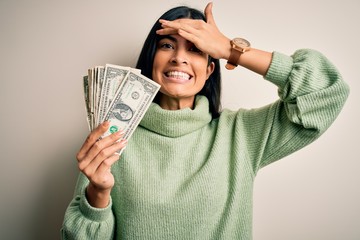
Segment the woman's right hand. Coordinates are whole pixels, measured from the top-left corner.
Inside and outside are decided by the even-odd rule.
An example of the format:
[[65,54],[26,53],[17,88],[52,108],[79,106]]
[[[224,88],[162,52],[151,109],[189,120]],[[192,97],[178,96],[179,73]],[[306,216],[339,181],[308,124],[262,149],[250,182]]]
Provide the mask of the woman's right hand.
[[120,157],[116,152],[125,147],[128,141],[124,140],[120,140],[124,134],[120,131],[119,131],[101,139],[100,138],[107,130],[109,126],[109,122],[104,122],[90,133],[79,151],[76,157],[78,161],[78,166],[80,170],[89,180],[89,184],[86,190],[87,201],[94,207],[103,208],[109,204],[111,190],[115,183],[114,177],[111,172],[111,167]]

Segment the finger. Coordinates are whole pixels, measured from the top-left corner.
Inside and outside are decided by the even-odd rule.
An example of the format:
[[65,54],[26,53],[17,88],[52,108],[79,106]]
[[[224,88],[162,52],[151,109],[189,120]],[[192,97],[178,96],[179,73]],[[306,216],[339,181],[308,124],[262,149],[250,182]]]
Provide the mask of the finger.
[[207,23],[215,25],[214,16],[213,18],[212,9],[213,3],[211,2],[209,3],[208,3],[204,11],[206,20]]
[[[103,161],[101,163],[98,167],[96,171],[96,174],[103,175],[101,174],[105,174],[105,172],[110,170],[112,165],[117,161],[120,159],[120,155],[119,155],[115,153]],[[124,150],[126,147],[127,142],[123,143],[119,150]]]
[[97,169],[99,165],[109,157],[113,155],[117,155],[119,157],[118,151],[119,152],[126,147],[127,143],[127,141],[126,139],[122,139],[122,140],[117,142],[110,146],[102,150],[89,165],[94,165]]
[[177,34],[178,32],[178,30],[173,28],[162,28],[164,29],[160,29],[156,31],[157,34],[162,35],[170,35]]
[[195,35],[188,32],[184,30],[180,29],[178,32],[179,35],[185,39],[193,43],[198,47],[197,44],[198,46],[198,37]]
[[203,28],[202,27],[202,24],[206,24],[205,23],[203,20],[187,19],[179,19],[171,21],[167,20],[160,19],[159,22],[160,22],[162,27],[165,28],[182,29],[188,31],[199,29]]
[[115,154],[111,156],[103,161],[99,166],[96,171],[96,174],[103,175],[108,171],[110,170],[112,165],[120,159],[120,156]]
[[171,21],[160,19],[159,22],[160,22],[163,29],[170,29],[168,28],[172,29],[177,30],[181,28],[181,26],[180,22],[176,20],[172,21]]
[[103,138],[95,143],[93,145],[82,159],[79,159],[79,166],[80,170],[86,167],[89,163],[95,159],[102,150],[111,146],[122,138],[124,134],[124,132],[120,131],[109,135],[108,137]]
[[109,126],[109,122],[105,121],[107,122],[105,122],[101,124],[88,135],[85,141],[82,146],[77,155],[77,158],[78,160],[83,158],[89,150],[99,139],[107,130]]
[[[202,31],[195,28],[194,25],[199,25],[197,24],[187,24],[190,23],[194,23],[192,20],[191,22],[185,21],[181,21],[179,20],[178,22],[174,21],[165,23],[169,25],[164,28],[167,29],[169,28],[173,30],[166,30],[164,31],[170,33],[174,33],[175,30],[176,32],[176,33],[183,37],[187,40],[194,43],[195,45],[197,44],[197,40],[200,36]],[[202,27],[200,26],[198,26],[199,29]],[[205,22],[201,20],[203,24]]]
[[115,154],[116,152],[121,150],[122,149],[126,146],[127,142],[125,139],[124,139],[119,142],[117,142],[108,147],[101,150],[97,156],[91,161],[87,163],[88,162],[81,162],[79,165],[80,170],[88,177],[91,178],[95,173],[99,167],[104,161],[108,161],[107,159],[117,155],[117,159],[120,156]]

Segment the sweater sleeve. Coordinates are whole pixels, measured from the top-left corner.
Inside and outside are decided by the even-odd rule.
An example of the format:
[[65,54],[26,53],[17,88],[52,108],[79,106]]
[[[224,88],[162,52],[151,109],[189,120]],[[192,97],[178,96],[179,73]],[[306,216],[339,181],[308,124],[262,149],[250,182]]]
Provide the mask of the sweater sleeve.
[[87,200],[85,194],[86,187],[88,184],[88,179],[84,175],[80,173],[76,186],[74,197],[67,208],[61,230],[61,239],[65,240],[76,239],[76,240],[83,239],[99,239],[103,240],[108,239],[113,239],[115,227],[115,219],[112,210],[112,199],[109,204],[106,208],[101,209],[92,207]]
[[302,148],[317,139],[334,121],[340,112],[349,94],[349,87],[343,80],[335,66],[323,55],[315,50],[302,49],[295,52],[291,57],[274,51],[271,64],[267,73],[265,79],[275,84],[278,88],[279,100],[272,104],[263,108],[249,111],[245,114],[245,120],[252,125],[247,128],[256,133],[248,133],[254,137],[250,144],[255,160],[252,164],[255,173],[261,168]]

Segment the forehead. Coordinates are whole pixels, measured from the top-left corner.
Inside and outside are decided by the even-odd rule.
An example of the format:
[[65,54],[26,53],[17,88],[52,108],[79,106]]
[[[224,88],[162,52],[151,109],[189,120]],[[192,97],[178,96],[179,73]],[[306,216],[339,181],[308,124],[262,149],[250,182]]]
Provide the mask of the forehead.
[[171,35],[165,35],[160,38],[159,41],[164,40],[162,39],[170,40],[176,43],[184,42],[185,43],[191,43],[192,45],[192,42],[187,40],[178,34],[173,34]]

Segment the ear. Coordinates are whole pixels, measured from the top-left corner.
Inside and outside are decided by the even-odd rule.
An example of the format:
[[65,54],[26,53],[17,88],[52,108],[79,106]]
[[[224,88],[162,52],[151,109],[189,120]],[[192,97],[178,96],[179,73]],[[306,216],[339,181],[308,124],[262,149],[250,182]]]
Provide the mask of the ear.
[[213,72],[215,68],[215,64],[216,63],[212,62],[207,66],[206,74],[207,78],[205,79],[208,79]]

